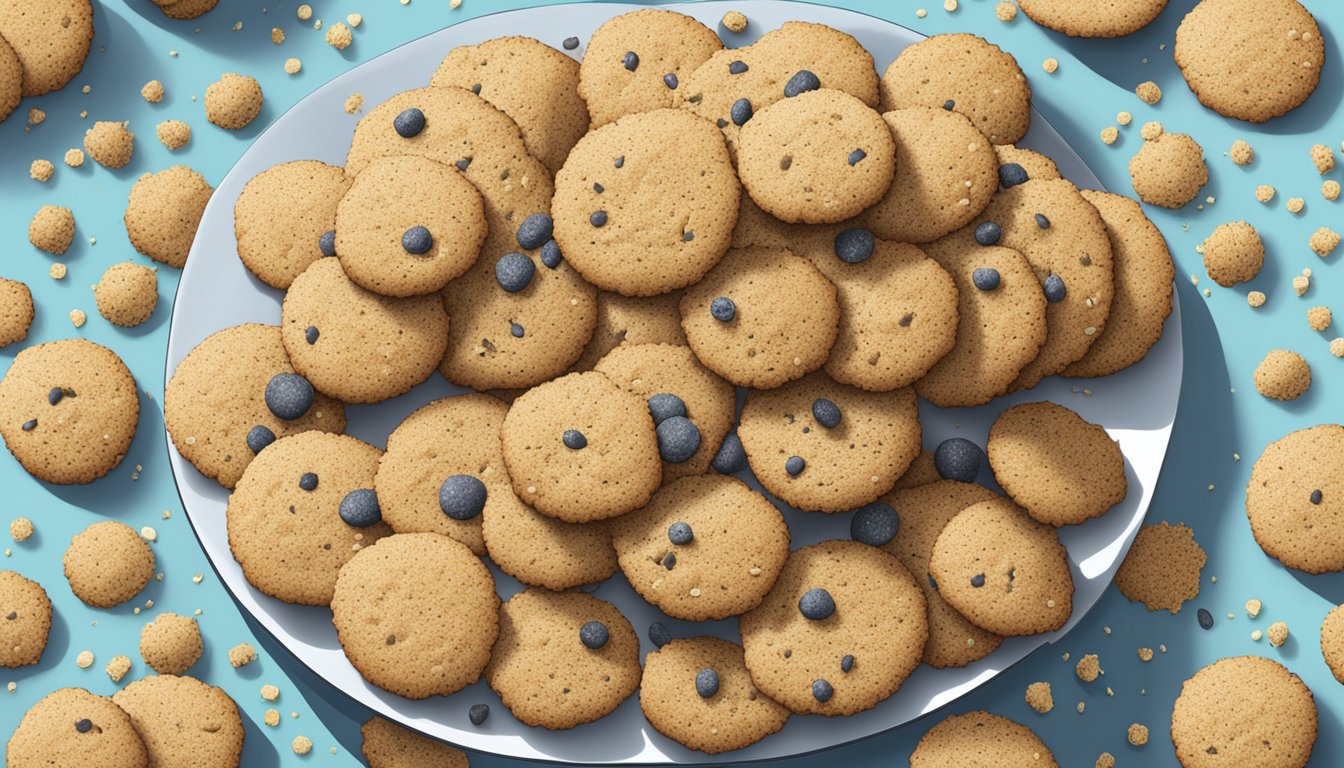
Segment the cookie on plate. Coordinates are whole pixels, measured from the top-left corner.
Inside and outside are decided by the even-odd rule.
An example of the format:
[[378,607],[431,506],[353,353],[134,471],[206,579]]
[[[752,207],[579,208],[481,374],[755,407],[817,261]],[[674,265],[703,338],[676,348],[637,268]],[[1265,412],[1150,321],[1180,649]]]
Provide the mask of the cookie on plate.
[[1074,37],[1095,38],[1113,38],[1131,34],[1148,25],[1158,17],[1167,4],[1167,0],[1121,0],[1104,4],[1092,4],[1080,5],[1067,0],[1020,0],[1021,9],[1036,23],[1051,29]]
[[1344,502],[1344,427],[1334,424],[1323,424],[1294,432],[1270,444],[1256,461],[1246,488],[1246,508],[1254,538],[1264,551],[1288,567],[1312,573],[1322,573],[1344,570],[1344,532],[1336,528],[1339,519],[1333,514]]
[[992,768],[1005,765],[1028,766],[1035,768],[1059,768],[1049,749],[1031,729],[1006,718],[982,711],[946,717],[922,736],[910,758],[911,768]]
[[187,166],[176,165],[156,173],[142,175],[131,189],[124,217],[124,222],[130,241],[137,251],[154,260],[179,269],[185,265],[199,224],[213,192],[212,188],[201,174]]
[[113,701],[127,713],[148,750],[151,765],[161,766],[190,764],[202,768],[236,768],[241,764],[244,729],[236,704],[223,690],[190,677],[160,675],[143,678],[128,685],[113,696]]
[[511,491],[505,503],[490,503],[482,516],[481,531],[489,557],[501,570],[525,584],[559,591],[602,582],[614,574],[618,566],[616,554],[612,547],[609,526],[606,520],[572,523],[542,514],[518,500]]
[[48,694],[25,713],[8,742],[6,752],[7,768],[75,768],[94,765],[110,768],[148,768],[151,764],[144,744],[128,715],[109,698],[95,695],[81,688],[63,688]]
[[1171,718],[1171,735],[1177,758],[1184,768],[1213,768],[1230,764],[1273,766],[1277,768],[1302,768],[1307,765],[1318,733],[1318,714],[1312,693],[1299,677],[1276,661],[1258,656],[1223,658],[1202,669],[1184,683],[1175,703]]
[[1054,160],[1043,154],[1030,149],[1013,144],[999,144],[994,147],[999,164],[1000,187],[1005,188],[1033,179],[1047,180],[1063,178]]
[[50,600],[40,584],[10,570],[2,570],[0,574],[0,667],[15,668],[36,664],[40,659],[47,645],[52,619],[52,608]]
[[350,187],[351,177],[347,176],[343,168],[312,160],[298,160],[273,166],[250,179],[237,199],[234,209],[234,228],[238,254],[245,266],[262,282],[272,287],[284,290],[312,263],[325,255],[323,236],[334,230],[337,205]]
[[376,715],[361,727],[362,742],[361,753],[371,768],[470,768],[467,754],[446,744],[387,720]]
[[90,0],[50,0],[38,4],[17,0],[2,0],[0,4],[0,33],[12,48],[22,68],[22,96],[40,96],[62,88],[80,72],[89,52],[94,32],[93,6]]
[[686,336],[681,327],[680,309],[681,291],[676,291],[651,297],[626,297],[614,292],[602,291],[597,293],[596,326],[591,339],[585,347],[581,356],[570,370],[578,372],[590,370],[611,351],[622,345],[667,344],[686,346]]
[[31,292],[27,285],[21,282],[0,277],[0,318],[0,348],[22,341],[26,338],[35,315],[35,309]]
[[73,537],[63,556],[64,573],[73,593],[85,604],[97,608],[111,608],[131,600],[148,584],[155,574],[156,559],[148,543],[133,529],[124,523],[109,520],[92,524]]

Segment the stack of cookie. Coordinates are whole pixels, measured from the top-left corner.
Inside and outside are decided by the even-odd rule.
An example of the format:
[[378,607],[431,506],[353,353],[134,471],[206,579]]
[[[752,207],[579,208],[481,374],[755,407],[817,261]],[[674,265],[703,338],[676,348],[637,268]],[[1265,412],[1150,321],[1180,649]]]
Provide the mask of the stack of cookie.
[[[715,753],[744,747],[780,729],[790,714],[851,715],[891,697],[918,665],[961,667],[994,651],[1002,637],[1056,631],[1073,612],[1071,563],[1055,529],[1101,516],[1128,494],[1123,455],[1102,429],[1049,402],[1007,409],[991,431],[986,459],[1004,493],[973,483],[987,452],[963,439],[923,452],[917,399],[942,407],[976,407],[1056,375],[1101,377],[1136,363],[1158,339],[1171,304],[1172,263],[1164,241],[1133,200],[1077,190],[1046,157],[1016,145],[1030,126],[1030,87],[1013,57],[974,35],[941,35],[910,47],[880,78],[871,55],[843,31],[794,21],[736,50],[690,16],[646,9],[612,19],[593,35],[581,64],[532,38],[508,37],[450,51],[428,86],[395,95],[360,120],[344,168],[307,160],[278,165],[249,181],[234,210],[239,257],[261,282],[285,292],[279,326],[243,325],[215,333],[183,360],[166,389],[165,422],[181,455],[229,489],[229,545],[252,586],[280,601],[330,607],[345,655],[372,684],[410,699],[452,694],[483,676],[522,723],[561,729],[602,718],[637,690],[651,725],[689,748]],[[738,617],[742,642],[672,635],[655,622],[642,665],[640,635],[615,606],[578,589],[617,572],[666,616],[692,622]],[[399,397],[437,372],[471,392],[422,405],[389,435],[385,451],[344,434],[346,409]],[[793,550],[780,505],[851,518],[850,537]],[[501,605],[486,559],[526,587]]]

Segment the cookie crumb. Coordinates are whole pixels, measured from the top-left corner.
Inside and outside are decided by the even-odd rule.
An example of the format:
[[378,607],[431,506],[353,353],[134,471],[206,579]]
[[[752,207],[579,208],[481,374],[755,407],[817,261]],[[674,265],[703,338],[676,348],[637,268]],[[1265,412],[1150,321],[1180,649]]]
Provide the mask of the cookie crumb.
[[275,708],[270,708],[265,711],[263,718],[265,725],[272,727],[277,727],[280,722],[280,714]]
[[34,180],[44,183],[50,180],[55,170],[54,166],[50,161],[40,158],[35,160],[30,164],[29,175]]
[[9,532],[12,539],[16,542],[23,542],[30,538],[35,532],[35,528],[31,520],[25,517],[19,517],[10,522],[9,528]]
[[1132,113],[1125,111],[1117,112],[1116,121],[1120,126],[1127,126],[1131,124],[1133,119]]
[[1135,723],[1130,725],[1127,731],[1127,739],[1130,744],[1134,746],[1143,746],[1148,742],[1149,734],[1147,727],[1139,723]]
[[1095,654],[1087,654],[1078,662],[1075,668],[1076,676],[1085,682],[1094,682],[1102,672],[1099,662],[1099,657]]
[[1311,330],[1319,332],[1324,331],[1329,327],[1332,321],[1332,312],[1328,307],[1322,306],[1310,307],[1307,314],[1308,324]]
[[85,323],[87,319],[87,316],[85,312],[79,309],[72,309],[69,314],[70,321],[75,328],[81,328]]
[[721,24],[728,30],[734,33],[740,33],[746,30],[748,23],[748,17],[744,14],[738,11],[727,11],[721,19]]
[[1310,284],[1310,278],[1306,275],[1298,275],[1293,277],[1292,284],[1295,292],[1297,296],[1301,297],[1309,290]]
[[285,60],[283,67],[285,72],[290,75],[296,75],[302,70],[302,63],[300,59],[294,57],[290,57]]
[[176,151],[190,142],[192,134],[190,126],[185,122],[178,120],[168,120],[159,123],[156,127],[156,134],[161,143],[170,150]]
[[132,158],[134,147],[134,134],[129,131],[126,122],[98,121],[84,134],[84,147],[87,152],[98,164],[110,169],[119,169],[128,164]]
[[1321,227],[1312,235],[1309,241],[1309,246],[1314,253],[1323,258],[1328,256],[1341,243],[1341,237],[1337,232],[1325,227]]
[[230,648],[228,652],[228,658],[232,666],[236,669],[247,665],[256,659],[256,652],[253,646],[248,643],[244,642]]
[[1276,196],[1276,188],[1270,185],[1258,185],[1255,191],[1255,196],[1258,202],[1267,203],[1271,201]]
[[143,86],[140,92],[143,99],[147,102],[156,104],[161,102],[164,98],[165,90],[161,81],[156,79],[148,82]]
[[1007,23],[1015,20],[1018,14],[1018,9],[1014,2],[1010,0],[1002,0],[996,5],[995,12],[996,16],[999,21]]
[[279,688],[272,684],[264,684],[260,690],[260,695],[262,699],[271,702],[278,700],[280,693]]
[[1268,640],[1273,647],[1282,647],[1289,637],[1289,629],[1287,623],[1283,621],[1277,621],[1270,625],[1267,632]]
[[301,756],[309,753],[313,747],[312,741],[307,737],[303,735],[299,735],[294,738],[291,745],[294,753]]
[[1258,616],[1263,607],[1262,603],[1259,599],[1251,598],[1245,604],[1245,610],[1248,617],[1254,619]]
[[356,114],[362,107],[364,101],[362,94],[356,93],[352,93],[346,100],[344,104],[344,111],[348,114]]
[[81,167],[85,161],[85,155],[83,151],[76,148],[72,148],[65,153],[63,159],[66,165],[74,168]]
[[28,113],[27,124],[29,126],[37,126],[44,122],[46,118],[46,113],[42,110],[38,108],[30,108]]
[[1259,642],[1263,637],[1263,632],[1258,629],[1252,631],[1251,636],[1252,641]]
[[1140,136],[1143,140],[1148,141],[1154,140],[1160,137],[1164,132],[1164,126],[1159,121],[1151,121],[1144,123],[1140,130]]
[[88,669],[94,662],[94,656],[92,652],[87,650],[83,650],[78,655],[76,659],[76,665],[81,669]]
[[52,264],[49,270],[49,275],[52,279],[61,280],[65,278],[68,272],[68,267],[63,263],[57,262]]
[[1055,58],[1051,57],[1045,59],[1042,63],[1043,70],[1048,74],[1053,74],[1059,69],[1059,61]]
[[1335,201],[1340,197],[1341,191],[1341,186],[1339,182],[1332,179],[1323,182],[1321,188],[1321,194],[1324,199],[1328,201]]
[[1249,165],[1254,159],[1255,155],[1253,147],[1249,143],[1244,140],[1239,139],[1234,141],[1230,148],[1229,155],[1230,159],[1236,164],[1242,166]]
[[1149,105],[1154,105],[1161,101],[1162,96],[1162,92],[1159,86],[1153,81],[1145,81],[1137,86],[1135,90],[1136,95],[1144,102]]
[[29,223],[28,236],[30,244],[48,253],[59,255],[64,254],[72,244],[76,226],[75,218],[69,208],[59,206],[43,205],[35,214]]
[[278,45],[283,44],[286,38],[285,32],[282,28],[276,27],[271,30],[270,38],[273,44]]
[[1150,662],[1154,656],[1153,649],[1148,647],[1140,647],[1137,651],[1138,658],[1144,662]]
[[132,667],[131,660],[126,655],[118,655],[109,660],[105,668],[105,672],[113,683],[120,683]]
[[1116,762],[1115,757],[1108,752],[1102,752],[1098,757],[1095,763],[1095,768],[1115,768]]
[[1335,158],[1332,149],[1326,145],[1318,144],[1310,146],[1310,156],[1314,166],[1321,175],[1328,173],[1335,168]]
[[1114,126],[1108,126],[1100,131],[1100,138],[1103,143],[1107,145],[1112,145],[1117,141],[1119,136],[1118,129]]
[[1344,358],[1344,336],[1331,341],[1329,347],[1330,352],[1336,357]]
[[1305,202],[1303,198],[1297,197],[1292,197],[1287,200],[1286,209],[1291,213],[1295,215],[1300,213],[1304,210]]
[[336,22],[326,29],[325,36],[325,40],[328,45],[338,50],[345,50],[353,43],[353,36],[350,27],[341,22]]
[[1025,701],[1032,709],[1041,714],[1045,714],[1051,711],[1054,705],[1050,682],[1033,682],[1026,688]]
[[299,20],[306,21],[312,18],[313,12],[311,5],[304,3],[298,6],[296,10],[296,15]]
[[1254,371],[1254,383],[1257,390],[1264,397],[1284,401],[1289,401],[1298,398],[1310,388],[1311,374],[1309,366],[1299,353],[1287,350],[1276,349],[1270,351]]

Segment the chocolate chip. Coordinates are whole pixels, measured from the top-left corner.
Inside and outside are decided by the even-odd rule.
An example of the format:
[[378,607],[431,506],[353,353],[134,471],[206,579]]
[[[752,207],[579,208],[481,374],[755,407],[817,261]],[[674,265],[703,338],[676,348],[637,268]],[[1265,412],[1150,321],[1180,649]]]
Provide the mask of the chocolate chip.
[[1047,229],[1051,227],[1050,221],[1044,214],[1038,213],[1033,216],[1038,227],[1042,229]]
[[970,440],[958,437],[945,440],[938,445],[934,453],[935,468],[942,478],[967,483],[974,482],[984,461],[984,454],[981,448]]
[[324,257],[332,257],[336,255],[335,244],[335,229],[324,232],[319,238],[319,249]]
[[638,67],[640,62],[639,57],[634,51],[627,51],[622,58],[622,65],[629,71],[634,72]]
[[1002,188],[1007,189],[1029,181],[1029,175],[1023,166],[1017,163],[1006,163],[999,166],[998,171],[999,182]]
[[1051,274],[1044,282],[1043,289],[1048,302],[1053,303],[1057,303],[1063,301],[1067,295],[1067,289],[1063,280],[1058,274]]
[[295,420],[305,416],[312,406],[315,398],[315,391],[309,380],[293,372],[282,372],[271,378],[264,389],[264,400],[271,413],[282,420]]
[[753,108],[749,99],[744,98],[740,98],[733,103],[730,109],[730,117],[734,125],[741,126],[745,124],[753,115]]
[[519,293],[528,287],[535,273],[535,265],[529,257],[520,253],[507,253],[496,262],[495,271],[497,282],[504,291],[511,293]]
[[[488,719],[490,712],[489,705],[482,703],[471,705],[468,712],[468,718],[471,724],[475,726],[480,726]],[[574,41],[577,46],[577,38],[569,38]],[[566,45],[567,49],[570,46]]]
[[724,474],[728,474],[741,471],[747,467],[747,460],[743,444],[735,432],[727,435],[711,463],[711,467],[717,472]]
[[1320,488],[1312,491],[1309,498],[1311,503],[1314,505],[1322,504],[1323,494]]
[[576,50],[580,43],[579,37],[566,37],[562,42],[562,47],[566,50]]
[[975,287],[982,291],[992,291],[997,289],[1001,283],[1001,276],[998,270],[993,268],[976,268],[972,274],[972,282]]
[[92,722],[88,719],[81,719],[75,722],[75,730],[81,734],[90,732],[92,730],[93,726]]
[[850,527],[851,539],[877,548],[893,541],[899,531],[900,519],[894,508],[884,502],[873,502],[857,510],[851,520]]
[[425,114],[419,108],[408,108],[400,113],[394,118],[393,125],[396,132],[403,138],[413,138],[422,132],[426,124]]
[[606,625],[599,621],[588,621],[580,628],[580,640],[587,648],[596,650],[601,648],[606,645],[609,639],[609,631]]
[[656,435],[660,456],[665,463],[680,464],[692,458],[699,449],[702,438],[699,430],[686,416],[672,416],[656,425]]
[[818,77],[813,72],[806,70],[799,70],[785,84],[783,92],[786,98],[791,98],[806,92],[821,89],[821,83]]
[[347,494],[340,502],[338,508],[339,517],[347,524],[356,527],[364,528],[374,525],[382,520],[382,515],[376,492],[372,489],[357,489]]
[[518,229],[516,237],[518,243],[524,250],[533,250],[541,247],[553,237],[553,221],[551,216],[543,212],[528,215]]
[[473,159],[472,157],[464,157],[455,162],[455,166],[459,171],[463,172],[467,171],[471,164]]
[[999,224],[992,222],[983,222],[976,227],[974,231],[974,236],[977,243],[983,246],[989,246],[997,244],[1000,240],[1002,235],[1002,230]]
[[37,419],[30,419],[21,425],[22,430],[26,432],[31,431],[37,427],[38,423]]
[[685,403],[680,397],[669,393],[658,393],[648,398],[647,404],[655,425],[675,416],[686,417],[688,413]]
[[696,674],[695,681],[695,685],[697,693],[701,698],[710,698],[717,694],[720,685],[718,676],[716,671],[712,669],[706,668],[701,670]]
[[670,525],[667,530],[667,535],[670,542],[675,545],[680,546],[684,546],[690,544],[694,537],[691,527],[688,523],[678,521]]
[[710,312],[712,317],[721,322],[731,322],[735,317],[736,308],[734,303],[731,299],[721,296],[715,298],[711,303]]
[[588,443],[586,437],[581,431],[570,429],[563,432],[562,437],[562,443],[567,447],[573,450],[580,450],[586,447]]
[[952,111],[955,107],[955,101],[951,99],[947,99],[943,104],[944,110],[948,111]]
[[986,577],[984,573],[980,573],[971,577],[970,583],[973,588],[980,588],[984,586]]
[[812,404],[812,413],[815,420],[822,426],[828,429],[833,429],[841,423],[842,415],[840,408],[831,400],[824,398],[816,398]]
[[851,671],[855,660],[853,655],[844,655],[841,660],[840,665],[841,671],[847,673]]
[[662,78],[665,85],[669,90],[674,90],[678,87],[679,79],[675,73],[667,73]]
[[668,551],[661,560],[661,564],[668,570],[673,570],[677,563],[677,558],[674,552]]
[[422,226],[413,226],[404,232],[402,238],[402,247],[408,253],[414,255],[423,255],[429,252],[433,246],[433,238],[429,230]]
[[447,477],[441,485],[438,494],[439,507],[444,514],[452,519],[462,521],[473,519],[482,513],[487,499],[487,488],[481,480],[471,475],[460,474]]
[[827,681],[823,679],[818,679],[812,683],[811,690],[814,697],[819,703],[827,703],[832,697],[834,692],[831,684]]
[[820,621],[828,618],[833,615],[836,609],[835,601],[825,589],[813,588],[803,594],[799,601],[798,606],[801,614],[809,620]]
[[837,258],[848,264],[858,264],[864,262],[874,254],[876,239],[873,233],[867,229],[851,228],[842,231],[837,234],[834,241],[834,248]]
[[264,425],[255,425],[248,433],[246,437],[246,443],[249,449],[255,454],[260,452],[278,439],[273,431]]
[[543,244],[540,251],[540,259],[545,267],[551,269],[557,269],[562,260],[562,252],[557,242],[552,239]]
[[1201,608],[1197,610],[1197,619],[1200,627],[1205,630],[1208,630],[1212,628],[1214,624],[1213,618],[1210,612],[1207,609]]
[[794,455],[786,460],[785,465],[786,472],[792,477],[796,477],[804,471],[806,463],[802,457]]
[[298,485],[302,490],[311,492],[317,488],[318,484],[318,476],[314,473],[308,472],[301,475]]
[[864,150],[857,148],[849,154],[847,159],[850,166],[854,166],[866,158],[867,154]]
[[510,334],[516,338],[523,338],[525,334],[525,330],[520,324],[511,322],[510,325]]
[[741,74],[747,72],[749,68],[747,64],[740,60],[735,60],[729,64],[728,69],[729,73],[733,75]]
[[48,396],[49,404],[53,406],[57,405],[64,397],[64,392],[61,388],[57,387],[51,389]]
[[608,213],[602,210],[596,210],[590,216],[590,223],[593,227],[598,228],[604,227],[608,221]]
[[665,625],[660,622],[655,621],[650,624],[648,630],[647,634],[650,640],[655,646],[660,648],[670,642],[672,638],[669,631]]

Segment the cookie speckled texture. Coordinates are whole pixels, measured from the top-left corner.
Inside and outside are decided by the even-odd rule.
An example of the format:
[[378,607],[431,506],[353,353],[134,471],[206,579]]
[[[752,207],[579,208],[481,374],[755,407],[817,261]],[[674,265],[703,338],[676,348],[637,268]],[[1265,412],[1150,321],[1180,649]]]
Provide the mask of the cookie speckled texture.
[[85,133],[83,144],[90,157],[103,166],[110,169],[118,169],[127,165],[131,160],[134,148],[134,134],[129,131],[125,122],[99,121]]
[[[703,636],[673,640],[647,656],[640,691],[640,704],[647,720],[662,734],[691,749],[716,754],[746,747],[779,730],[789,718],[789,711],[757,690],[745,665],[742,647],[717,637]],[[696,687],[698,676],[706,669],[714,671],[717,688],[712,696],[702,697]]]
[[[83,339],[68,339],[27,347],[16,356],[0,384],[0,433],[10,451],[31,475],[47,482],[59,484],[89,483],[107,474],[119,464],[129,448],[139,420],[139,401],[135,380],[121,359],[111,350]],[[53,405],[52,388],[61,388],[63,396]]]
[[57,255],[65,254],[73,242],[76,226],[74,216],[69,208],[49,205],[44,205],[36,212],[29,225],[28,232],[28,239],[33,246],[50,254]]
[[35,315],[35,309],[31,292],[27,285],[21,282],[0,277],[0,348],[25,340]]
[[1130,159],[1129,170],[1133,188],[1141,200],[1150,204],[1177,210],[1193,200],[1210,177],[1204,160],[1202,147],[1186,133],[1164,133],[1155,138],[1145,140],[1138,153]]
[[375,716],[361,727],[362,743],[361,751],[370,768],[468,768],[469,763],[467,754],[448,745],[380,717]]
[[148,750],[151,766],[192,765],[198,768],[237,768],[240,764],[244,739],[244,728],[236,704],[223,690],[190,677],[161,675],[147,677],[130,684],[113,696],[113,701],[128,714]]
[[1277,349],[1269,351],[1254,371],[1254,382],[1256,389],[1262,396],[1276,400],[1285,401],[1295,400],[1309,389],[1311,382],[1311,371],[1308,363],[1299,353],[1288,350]]
[[0,574],[0,667],[17,668],[38,663],[47,645],[52,619],[52,608],[50,600],[40,584],[10,570],[2,570]]
[[[797,714],[848,715],[867,710],[894,694],[918,664],[928,633],[925,600],[914,579],[897,558],[875,548],[852,541],[827,541],[792,552],[778,580],[760,607],[740,617],[746,664],[759,690]],[[799,601],[811,589],[823,589],[834,599],[834,612],[820,620],[809,619],[800,612]],[[832,695],[824,701],[814,695],[817,680],[829,684]],[[844,656],[853,656],[853,665],[847,673],[840,664]]]
[[986,451],[996,479],[1006,492],[1037,521],[1056,526],[1077,524],[1102,515],[1125,498],[1128,488],[1125,472],[1125,460],[1118,445],[1101,426],[1089,423],[1069,409],[1050,402],[1035,402],[1017,405],[1001,413],[991,428]]
[[[150,763],[145,746],[128,715],[109,698],[95,695],[81,688],[63,688],[47,695],[26,712],[8,742],[6,752],[7,768],[82,768],[95,765],[110,768],[149,768]],[[74,725],[87,719],[92,727],[81,733]]]
[[[499,636],[484,674],[487,681],[513,715],[525,724],[553,729],[566,729],[599,719],[614,710],[639,687],[642,672],[639,659],[639,639],[630,623],[613,605],[585,594],[529,588],[512,596],[499,611]],[[591,620],[603,623],[609,632],[608,641],[599,648],[588,648],[580,639],[580,628]]]
[[94,287],[95,302],[101,316],[115,325],[123,327],[134,327],[149,319],[158,303],[157,274],[154,269],[131,262],[124,262],[108,268]]
[[1270,444],[1256,462],[1246,489],[1246,508],[1254,538],[1266,553],[1290,567],[1314,574],[1344,570],[1344,527],[1337,512],[1344,504],[1344,425],[1323,424],[1294,432]]
[[218,4],[219,0],[178,0],[162,6],[163,14],[171,19],[180,20],[187,20],[197,18],[210,11]]
[[0,30],[22,66],[22,96],[41,96],[63,87],[80,72],[89,52],[94,32],[93,10],[91,0],[46,0],[36,3],[26,0],[0,0]]
[[1116,583],[1121,593],[1132,601],[1141,602],[1151,611],[1162,610],[1177,613],[1184,602],[1195,599],[1200,589],[1200,573],[1207,560],[1205,552],[1194,539],[1194,531],[1182,524],[1170,525],[1164,521],[1160,524],[1143,526],[1139,531],[1131,548],[1116,574]]
[[205,649],[198,622],[190,616],[180,616],[170,612],[161,614],[142,628],[139,647],[141,655],[149,667],[163,675],[180,675],[196,664]]
[[73,537],[63,556],[64,573],[73,593],[86,604],[98,608],[111,608],[134,598],[150,581],[154,574],[156,561],[149,544],[127,525],[116,521],[103,521],[89,526]]
[[[753,472],[767,491],[789,504],[805,510],[832,513],[847,512],[872,501],[889,491],[920,451],[921,434],[916,396],[907,388],[887,393],[871,393],[837,383],[822,374],[813,375],[775,390],[749,393],[738,430]],[[813,414],[813,404],[819,397],[833,402],[841,412],[841,422],[831,429],[821,425]],[[805,463],[796,475],[789,470],[796,467],[795,456]]]
[[1258,656],[1223,658],[1202,669],[1184,683],[1171,715],[1171,737],[1182,768],[1215,768],[1228,765],[1255,765],[1276,768],[1303,768],[1308,762],[1318,733],[1318,714],[1312,693],[1299,677],[1276,661]]
[[945,601],[978,627],[1002,636],[1032,635],[1061,628],[1071,614],[1074,588],[1067,553],[1054,529],[1034,521],[1010,500],[1003,498],[973,504],[956,515],[939,534],[930,559],[929,573]]
[[255,78],[235,73],[224,73],[219,80],[206,87],[204,98],[206,117],[209,122],[227,130],[239,130],[246,127],[260,114],[264,101],[262,89]]
[[572,371],[589,371],[611,351],[622,345],[664,344],[685,346],[687,342],[685,334],[681,327],[680,308],[681,292],[673,292],[652,297],[626,297],[614,292],[600,291],[597,296],[596,326],[592,336],[578,361],[574,363]]
[[1225,116],[1258,123],[1280,116],[1302,104],[1317,87],[1326,55],[1323,37],[1312,14],[1298,0],[1216,0],[1199,4],[1185,16],[1177,30],[1174,49],[1175,60],[1190,87],[1204,105]]
[[477,681],[486,665],[499,630],[499,601],[489,569],[461,543],[434,533],[395,534],[359,551],[341,570],[332,601],[333,621],[346,656],[370,683],[407,698],[422,699],[437,695],[449,695]]
[[595,286],[630,296],[649,296],[680,288],[697,281],[721,259],[728,248],[737,216],[740,188],[721,136],[712,124],[686,111],[669,109],[630,115],[590,133],[579,141],[556,176],[552,210],[555,221],[555,236],[567,261]]
[[6,119],[20,103],[22,93],[23,75],[22,65],[13,47],[0,35],[0,121]]
[[185,166],[177,165],[157,173],[142,175],[131,190],[124,219],[128,235],[136,250],[149,258],[179,269],[185,264],[198,227],[213,190],[201,174]]
[[334,229],[337,205],[350,186],[350,179],[341,167],[310,160],[299,160],[273,166],[248,181],[234,206],[234,227],[238,253],[245,266],[261,281],[274,288],[286,289],[307,266],[323,256],[319,243],[323,234]]
[[486,549],[492,561],[506,573],[525,584],[555,590],[563,590],[604,581],[615,573],[618,566],[616,554],[611,545],[610,530],[606,521],[571,523],[542,514],[521,502],[509,488],[508,503],[490,502],[483,514],[482,529]]
[[1157,18],[1167,4],[1167,0],[1113,0],[1109,2],[1080,4],[1069,0],[1019,0],[1020,7],[1035,23],[1071,36],[1089,38],[1112,38],[1131,34],[1146,26]]
[[935,35],[905,48],[887,69],[881,80],[882,111],[887,111],[915,107],[950,109],[968,117],[976,127],[996,145],[1014,144],[1025,135],[1030,124],[1031,90],[1024,74],[1013,56],[991,43],[973,34],[957,33]]
[[[568,522],[586,522],[619,516],[645,505],[661,482],[661,462],[652,418],[644,399],[617,386],[603,374],[592,372],[568,375],[536,387],[515,400],[506,417],[501,432],[504,457],[516,494],[540,512]],[[582,447],[570,447],[565,435],[573,431],[580,433]]]
[[922,736],[910,758],[911,768],[996,768],[1000,766],[1030,766],[1034,768],[1058,768],[1058,764],[1050,751],[1038,736],[1029,728],[1006,718],[982,711],[946,717]]
[[1344,682],[1344,607],[1336,606],[1327,613],[1322,623],[1320,634],[1320,640],[1323,657],[1327,665],[1336,679]]
[[1210,278],[1223,287],[1229,287],[1255,278],[1263,267],[1265,255],[1264,244],[1257,230],[1250,224],[1244,221],[1235,221],[1218,225],[1202,243],[1204,266]]
[[909,489],[932,483],[942,479],[936,468],[932,451],[921,449],[906,471],[901,476],[893,487],[893,491]]
[[1062,177],[1054,160],[1045,155],[1030,149],[1012,144],[999,144],[994,147],[999,164],[1001,174],[1004,164],[1015,164],[1021,166],[1028,176],[1028,180],[1034,179],[1045,180],[1058,179]]

